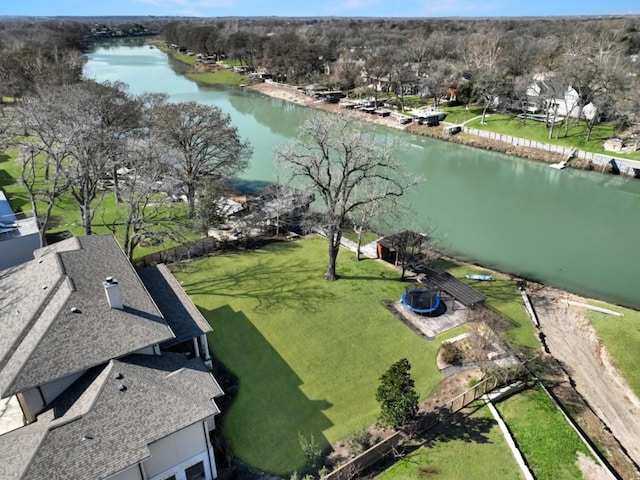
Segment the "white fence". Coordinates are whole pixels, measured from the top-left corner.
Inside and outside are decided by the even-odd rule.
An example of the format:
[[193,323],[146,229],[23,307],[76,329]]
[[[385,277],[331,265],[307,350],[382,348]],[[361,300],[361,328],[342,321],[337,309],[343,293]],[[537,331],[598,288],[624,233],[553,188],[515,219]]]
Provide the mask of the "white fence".
[[475,129],[467,127],[462,127],[462,131],[480,137],[507,143],[517,146],[537,149],[557,154],[565,158],[576,158],[591,162],[604,168],[610,166],[622,174],[634,177],[640,177],[640,161],[632,160],[618,157],[579,150],[573,148],[539,142],[532,140],[516,137],[488,131]]

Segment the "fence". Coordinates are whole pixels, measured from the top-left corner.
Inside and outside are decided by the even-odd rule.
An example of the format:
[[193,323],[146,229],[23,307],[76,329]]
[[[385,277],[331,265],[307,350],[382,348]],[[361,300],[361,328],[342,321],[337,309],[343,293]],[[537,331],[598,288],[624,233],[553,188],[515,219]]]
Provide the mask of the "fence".
[[[522,365],[510,374],[500,378],[493,376],[486,378],[468,390],[428,413],[421,416],[416,423],[416,432],[423,433],[437,425],[444,420],[467,406],[479,398],[500,386],[505,385],[517,377],[521,377],[524,372],[524,365]],[[408,437],[402,432],[397,432],[378,443],[335,470],[324,476],[321,480],[349,480],[356,477],[359,473],[395,453],[401,448]]]
[[212,237],[208,237],[187,243],[158,252],[147,255],[134,261],[136,267],[142,268],[162,263],[173,263],[205,256],[215,252],[221,252],[227,250],[234,250],[242,247],[250,249],[260,247],[275,241],[281,241],[284,239],[268,236],[262,236],[258,237],[251,237],[230,241],[219,241]]
[[640,177],[640,161],[632,160],[618,157],[579,150],[571,147],[566,147],[539,142],[531,140],[488,131],[475,129],[467,127],[461,127],[464,132],[484,138],[504,142],[516,146],[532,148],[557,154],[565,158],[576,158],[591,162],[604,168],[611,167],[614,172],[618,172],[633,177]]

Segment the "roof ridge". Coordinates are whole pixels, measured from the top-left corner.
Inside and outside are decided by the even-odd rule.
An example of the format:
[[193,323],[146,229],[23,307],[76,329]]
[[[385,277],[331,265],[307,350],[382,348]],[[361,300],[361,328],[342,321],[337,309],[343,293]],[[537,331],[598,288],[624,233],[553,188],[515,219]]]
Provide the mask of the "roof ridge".
[[29,324],[29,328],[23,330],[28,330],[25,334],[20,336],[21,338],[14,351],[5,364],[0,366],[0,373],[10,364],[9,360],[17,357],[16,353],[23,350],[22,345],[32,332],[39,322],[47,308],[52,305],[52,301],[60,292],[63,285],[67,285],[68,291],[58,308],[51,307],[56,308],[47,324],[42,323],[45,328],[41,333],[32,347],[27,349],[27,353],[5,390],[5,392],[11,390],[22,372],[26,364],[38,347],[55,321],[59,312],[67,302],[71,293],[73,292],[73,283],[65,281],[66,277],[62,276],[56,282],[56,288],[52,290],[51,294],[48,294],[35,313],[33,317],[36,320],[30,319]]
[[[62,269],[61,274],[56,280],[53,286],[41,301],[38,307],[29,318],[24,327],[16,337],[9,350],[15,352],[30,332],[41,315],[44,309],[48,306],[50,301],[57,293],[65,277],[64,269],[56,252],[58,267]],[[6,366],[14,355],[6,355],[5,358],[0,358],[0,373]]]

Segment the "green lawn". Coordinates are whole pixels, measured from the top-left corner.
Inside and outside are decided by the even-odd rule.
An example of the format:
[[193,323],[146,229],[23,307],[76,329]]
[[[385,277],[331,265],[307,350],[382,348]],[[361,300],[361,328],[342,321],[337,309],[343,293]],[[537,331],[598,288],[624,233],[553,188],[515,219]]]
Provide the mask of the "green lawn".
[[482,114],[482,107],[477,105],[472,105],[466,106],[465,105],[452,107],[444,106],[441,109],[442,111],[447,112],[447,116],[444,121],[455,124],[460,124],[477,116]]
[[203,84],[237,86],[248,83],[248,77],[245,76],[226,69],[221,69],[213,72],[199,73],[188,73],[186,76],[190,79]]
[[[576,148],[585,151],[612,155],[612,152],[606,152],[602,146],[604,141],[614,135],[614,125],[609,123],[594,125],[589,142],[585,141],[585,125],[583,121],[576,127],[571,121],[567,136],[564,135],[564,126],[557,126],[552,139],[548,139],[548,130],[543,122],[529,120],[525,122],[510,114],[491,114],[487,116],[485,125],[480,124],[481,119],[476,119],[466,125],[471,128],[486,130],[517,137],[525,138],[544,143]],[[617,156],[634,159],[640,159],[640,151],[630,154],[614,153]],[[560,131],[559,138],[555,139],[556,131]]]
[[512,433],[521,451],[532,469],[537,480],[557,480],[582,479],[583,477],[577,465],[577,452],[581,452],[592,458],[587,449],[574,431],[541,388],[537,387],[511,397],[503,402],[498,403],[497,407]]
[[618,317],[591,311],[587,312],[587,316],[595,329],[599,337],[604,343],[613,360],[636,395],[640,397],[640,372],[637,365],[638,357],[637,353],[640,345],[640,312],[614,305],[593,301],[592,304],[622,313],[625,317]]
[[[32,212],[31,204],[26,190],[20,182],[20,166],[17,160],[18,156],[18,148],[10,148],[0,158],[0,189],[4,190],[14,212]],[[79,208],[70,194],[65,194],[53,209],[49,228],[46,233],[53,234],[64,232],[68,232],[73,235],[84,235],[84,230],[81,225],[81,221]],[[94,207],[96,211],[92,228],[94,234],[111,234],[111,230],[103,225],[122,221],[125,213],[123,205],[116,204],[114,195],[111,190],[106,190],[99,193],[99,197],[95,202]],[[174,217],[176,225],[184,224],[179,228],[185,233],[185,239],[195,239],[197,234],[189,233],[190,225],[186,217],[186,204],[166,204],[167,214]],[[133,255],[137,258],[177,245],[171,241],[166,241],[159,245],[146,247],[137,247]],[[117,226],[116,236],[123,246],[123,227]],[[39,208],[43,209],[45,204],[40,204]]]
[[196,59],[194,55],[188,55],[177,51],[166,46],[159,41],[156,45],[160,50],[166,53],[175,59],[179,61],[188,65],[195,65]]
[[[361,241],[362,245],[366,245],[377,240],[379,236],[373,232],[364,231],[362,235],[362,239]],[[350,229],[343,230],[343,237],[354,242],[357,242],[358,234],[354,231]]]
[[[485,294],[487,298],[486,303],[489,307],[505,316],[511,322],[511,327],[506,333],[506,339],[513,348],[524,348],[539,349],[540,345],[535,328],[524,307],[521,295],[517,288],[516,283],[505,275],[486,271],[474,266],[455,265],[447,269],[451,274]],[[466,279],[465,275],[470,273],[479,274],[492,274],[496,281],[490,282],[477,281]]]
[[326,282],[322,276],[326,268],[326,241],[315,237],[296,241],[276,243],[251,253],[221,255],[174,267],[174,274],[215,329],[209,337],[212,352],[239,378],[239,391],[224,419],[224,433],[238,457],[254,467],[280,476],[298,470],[305,464],[298,440],[298,433],[308,437],[312,434],[324,448],[375,422],[380,411],[374,395],[381,375],[391,364],[404,357],[409,359],[419,395],[425,399],[442,378],[436,366],[435,357],[441,340],[462,333],[463,327],[455,329],[433,342],[422,339],[386,310],[381,302],[399,298],[405,287],[397,272],[373,260],[356,261],[352,252],[342,251],[339,256],[337,268],[340,279],[334,282]]
[[447,422],[430,432],[434,441],[427,447],[422,447],[381,474],[377,480],[413,480],[419,478],[426,478],[436,480],[451,480],[520,479],[524,477],[504,439],[501,431],[488,408],[485,406],[468,417],[454,416],[454,422]]

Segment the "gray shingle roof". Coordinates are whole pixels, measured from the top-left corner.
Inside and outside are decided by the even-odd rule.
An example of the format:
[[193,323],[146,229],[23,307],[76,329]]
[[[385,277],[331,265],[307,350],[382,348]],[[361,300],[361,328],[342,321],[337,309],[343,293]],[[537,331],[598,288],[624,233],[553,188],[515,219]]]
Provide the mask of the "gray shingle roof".
[[[7,479],[101,479],[127,468],[149,457],[149,444],[218,413],[218,409],[213,399],[223,393],[200,359],[187,359],[184,355],[164,352],[162,356],[142,355],[131,355],[120,360],[113,360],[105,366],[92,368],[51,405],[50,410],[39,417],[37,422],[0,437],[0,459]],[[126,385],[126,390],[122,391],[119,385]],[[87,434],[91,439],[82,439]]]
[[[10,334],[0,336],[0,397],[4,397],[123,356],[149,346],[174,338],[173,333],[113,236],[82,237],[61,242],[36,253],[36,260],[18,268],[0,273],[0,291],[3,296],[0,309],[0,328]],[[111,308],[106,299],[102,282],[108,275],[118,279],[125,308],[121,310]],[[71,311],[72,307],[78,308],[77,314]]]
[[168,269],[164,263],[156,266],[144,268],[138,272],[144,284],[161,311],[165,319],[174,333],[176,338],[163,343],[162,347],[174,345],[211,331],[211,327]]

